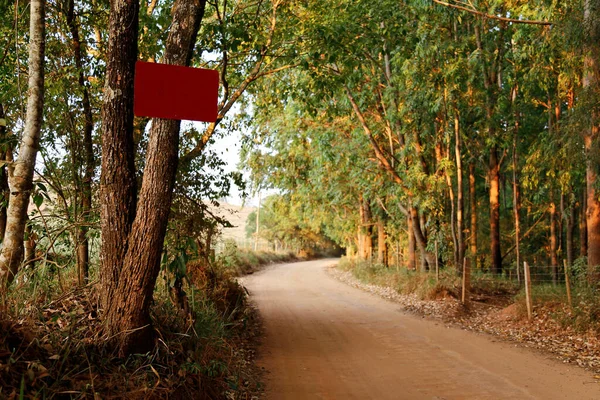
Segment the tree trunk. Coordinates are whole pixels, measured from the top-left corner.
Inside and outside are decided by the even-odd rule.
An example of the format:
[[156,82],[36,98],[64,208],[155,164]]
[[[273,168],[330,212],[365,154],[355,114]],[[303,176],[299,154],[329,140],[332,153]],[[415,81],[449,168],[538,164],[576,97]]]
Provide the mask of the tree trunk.
[[360,255],[362,259],[366,260],[371,258],[373,249],[372,230],[372,217],[369,202],[361,196],[360,214],[361,218],[360,234],[362,238],[362,251]]
[[[449,197],[451,209],[450,217],[450,221],[451,233],[453,245],[454,265],[459,274],[462,270],[459,253],[459,242],[457,232],[456,216],[455,197],[454,190],[451,177],[448,168],[444,168],[443,172],[448,190]],[[443,162],[442,158],[441,145],[438,143],[435,150],[438,164],[439,165]],[[449,153],[449,147],[448,150]]]
[[413,225],[412,217],[407,215],[407,225],[408,247],[408,254],[406,267],[410,270],[416,270],[416,246]]
[[584,188],[581,199],[582,199],[581,205],[579,209],[580,217],[579,228],[580,250],[580,257],[587,257],[587,217],[586,213],[587,209],[587,190],[588,189]]
[[[600,281],[600,223],[600,203],[597,189],[600,143],[599,144],[600,120],[597,109],[591,109],[591,126],[584,133],[584,142],[586,153],[587,219],[587,234],[588,278],[590,282],[595,284]],[[600,8],[600,0],[586,0],[584,4],[585,51],[584,66],[583,87],[590,96],[597,96],[597,92],[600,86],[600,42],[600,20],[597,15]]]
[[520,273],[521,269],[520,250],[520,202],[518,178],[517,170],[518,164],[517,141],[518,122],[515,127],[515,133],[513,141],[513,161],[512,159],[513,167],[513,208],[514,216],[515,238],[515,248],[516,264],[517,276],[520,282],[521,277]]
[[558,244],[557,253],[557,257],[559,253],[566,254],[565,250],[565,233],[564,231],[566,227],[564,221],[567,215],[565,207],[565,196],[561,189],[560,202],[560,208],[558,212],[557,219],[557,230],[558,228],[557,236]]
[[489,175],[490,187],[489,191],[490,211],[490,229],[491,263],[491,271],[496,274],[500,274],[502,271],[502,260],[500,242],[500,224],[499,201],[500,178],[499,171],[500,167],[497,154],[497,149],[495,146],[490,150],[489,167]]
[[43,114],[44,90],[45,23],[45,0],[31,0],[30,7],[30,34],[28,98],[26,120],[18,158],[15,164],[13,175],[9,180],[10,194],[5,235],[0,256],[0,290],[11,283],[23,259],[24,233],[30,196],[33,188],[33,175],[39,144]]
[[514,120],[513,146],[512,162],[513,194],[513,209],[514,217],[515,239],[515,254],[517,278],[520,283],[521,280],[520,270],[521,272],[520,231],[520,199],[518,173],[518,139],[520,124],[520,114],[517,108],[516,103],[518,91],[518,85],[515,84],[512,91],[512,105],[514,113]]
[[[136,213],[127,245],[127,250],[122,264],[121,277],[114,292],[105,315],[108,334],[115,335],[121,354],[127,354],[133,351],[146,351],[153,344],[150,340],[152,333],[149,310],[153,292],[160,267],[160,258],[169,215],[178,162],[178,152],[180,120],[154,119],[151,127],[144,174]],[[197,34],[204,12],[205,1],[177,0],[172,9],[173,21],[171,30],[167,39],[163,63],[176,65],[189,65],[192,56]]]
[[556,206],[554,202],[551,202],[549,211],[550,217],[550,253],[553,281],[554,285],[557,283],[558,275],[558,264],[557,251],[558,247],[557,232],[557,223],[556,221],[557,217]]
[[[2,165],[0,168],[0,242],[4,240],[7,218],[7,209],[10,193],[8,183],[8,169],[6,165]],[[6,140],[6,123],[4,111],[2,102],[0,105],[0,140],[4,143],[6,143],[0,151],[0,160],[8,160],[11,150]]]
[[377,224],[378,238],[378,263],[383,264],[387,269],[388,265],[388,255],[387,236],[385,230],[385,225],[383,221],[379,219]]
[[464,227],[464,212],[463,189],[463,178],[462,163],[461,148],[462,144],[461,142],[459,118],[458,110],[455,109],[454,127],[455,135],[455,153],[456,163],[457,185],[456,229],[458,248],[457,252],[458,260],[457,269],[463,263],[463,259],[465,256]]
[[101,285],[101,305],[104,310],[108,310],[116,290],[122,265],[127,249],[127,241],[136,210],[136,183],[134,159],[133,124],[133,84],[135,64],[137,57],[137,42],[139,1],[111,0],[109,28],[109,37],[102,117],[102,159],[100,189],[101,206],[100,210],[102,238],[100,279]]
[[421,226],[418,209],[414,206],[410,208],[410,214],[412,221],[412,226],[414,234],[416,244],[419,249],[421,256],[421,272],[426,272],[428,268],[433,266],[435,262],[435,256],[427,251],[427,240]]
[[471,264],[473,269],[477,269],[477,209],[476,188],[475,171],[475,167],[474,163],[469,163],[469,190],[470,212],[470,255],[472,259],[472,263]]
[[574,256],[574,242],[575,218],[575,213],[572,205],[569,209],[567,217],[566,241],[566,245],[567,261],[569,266],[573,266]]
[[356,254],[358,258],[362,259],[363,258],[363,254],[364,238],[363,240],[364,235],[362,233],[362,227],[360,223],[357,226],[356,243],[356,247],[357,249]]
[[26,267],[35,268],[35,264],[37,241],[37,236],[31,228],[30,224],[27,223],[25,230],[26,234],[24,238],[25,239],[24,246],[24,261],[23,265]]
[[588,262],[590,277],[590,281],[595,283],[600,280],[600,276],[596,272],[597,267],[600,266],[600,202],[597,195],[596,184],[598,179],[597,168],[598,161],[594,159],[598,149],[597,137],[598,133],[597,127],[591,128],[592,134],[585,137],[585,146],[588,157],[586,169],[587,203],[586,220],[587,230]]
[[71,33],[75,64],[78,71],[78,83],[82,92],[82,101],[84,114],[83,147],[84,176],[82,182],[81,205],[81,216],[76,235],[77,240],[76,249],[78,276],[78,280],[80,285],[87,283],[89,272],[89,241],[87,235],[91,209],[92,205],[92,183],[94,172],[94,166],[93,141],[92,137],[93,129],[93,118],[88,89],[85,83],[85,79],[81,51],[81,43],[79,33],[79,26],[75,18],[74,0],[70,0],[68,5],[67,20]]

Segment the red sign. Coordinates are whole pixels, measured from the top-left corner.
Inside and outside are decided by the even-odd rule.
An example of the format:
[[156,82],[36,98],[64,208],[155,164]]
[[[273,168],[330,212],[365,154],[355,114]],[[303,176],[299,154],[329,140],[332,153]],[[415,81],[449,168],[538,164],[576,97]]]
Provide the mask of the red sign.
[[136,65],[134,87],[134,114],[138,116],[210,122],[216,121],[217,113],[219,76],[218,71],[211,70],[137,61]]

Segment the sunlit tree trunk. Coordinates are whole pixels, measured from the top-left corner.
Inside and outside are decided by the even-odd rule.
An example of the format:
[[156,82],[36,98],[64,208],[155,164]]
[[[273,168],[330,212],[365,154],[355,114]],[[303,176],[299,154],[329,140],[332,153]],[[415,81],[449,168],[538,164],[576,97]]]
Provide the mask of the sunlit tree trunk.
[[[599,194],[597,189],[598,177],[598,171],[600,163],[600,145],[599,141],[600,125],[600,115],[594,102],[591,112],[591,126],[584,133],[584,142],[586,153],[587,218],[587,249],[589,272],[588,276],[591,283],[596,283],[600,281],[600,225],[600,207]],[[597,98],[600,87],[600,19],[598,15],[600,8],[600,0],[585,0],[584,7],[585,56],[584,65],[583,87],[590,98]]]
[[521,237],[520,208],[519,178],[518,175],[518,142],[520,123],[520,113],[516,105],[518,90],[518,86],[516,83],[511,92],[511,99],[515,122],[514,120],[514,125],[512,149],[512,162],[513,210],[515,234],[515,254],[517,278],[521,280],[521,260],[520,241]]
[[549,212],[550,216],[550,253],[553,281],[556,285],[558,276],[558,264],[557,251],[558,247],[557,228],[557,215],[556,206],[553,200],[550,204],[550,208]]
[[472,259],[472,264],[471,264],[474,269],[477,269],[477,209],[476,188],[475,171],[475,167],[474,163],[469,163],[469,190],[470,212],[470,256]]
[[383,264],[387,267],[388,265],[388,255],[387,236],[385,230],[385,225],[383,220],[379,219],[377,223],[378,241],[378,263]]
[[574,242],[575,220],[575,211],[572,205],[568,210],[567,220],[566,237],[566,252],[568,265],[571,266],[573,265],[574,257]]
[[500,242],[500,214],[499,209],[500,205],[499,201],[500,195],[500,175],[499,173],[500,167],[497,154],[497,148],[493,147],[490,151],[489,164],[489,179],[490,185],[489,192],[490,214],[490,241],[491,263],[491,269],[493,273],[500,274],[502,271],[502,260]]
[[17,161],[14,167],[13,176],[9,178],[10,193],[5,234],[0,255],[0,289],[11,283],[23,259],[24,234],[27,215],[27,210],[33,185],[33,174],[39,145],[43,115],[44,93],[45,22],[45,0],[30,0],[29,74],[27,110],[25,124]]
[[411,216],[407,216],[407,225],[408,247],[408,253],[406,267],[410,270],[416,270],[416,246],[414,233],[413,226],[413,221]]
[[368,201],[361,196],[360,209],[360,216],[359,239],[361,243],[359,254],[360,258],[365,260],[370,258],[372,254],[373,248],[373,244],[372,235],[373,225],[371,211]]
[[412,225],[415,241],[420,253],[421,259],[421,271],[424,272],[429,268],[433,266],[435,262],[435,256],[428,251],[427,250],[427,239],[423,230],[422,225],[420,219],[419,212],[417,208],[413,206],[410,209],[410,216],[412,220]]
[[460,132],[460,124],[458,110],[455,109],[454,125],[455,141],[455,155],[456,163],[457,185],[456,227],[456,231],[458,247],[457,251],[458,261],[458,265],[462,265],[462,261],[465,256],[464,225],[464,211],[463,188],[463,174],[461,148],[462,144]]

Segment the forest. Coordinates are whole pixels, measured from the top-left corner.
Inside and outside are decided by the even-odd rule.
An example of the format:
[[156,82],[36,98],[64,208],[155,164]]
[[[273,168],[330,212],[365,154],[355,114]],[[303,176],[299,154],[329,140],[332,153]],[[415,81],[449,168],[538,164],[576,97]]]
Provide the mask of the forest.
[[298,67],[259,82],[263,90],[253,97],[252,131],[243,158],[251,169],[253,185],[280,189],[281,215],[294,215],[300,225],[333,239],[351,255],[426,271],[434,267],[436,246],[439,261],[460,271],[466,258],[471,268],[498,274],[518,273],[523,260],[533,264],[552,266],[557,277],[564,261],[586,265],[590,281],[597,281],[598,250],[597,141],[598,74],[596,42],[598,35],[594,2],[473,2],[404,2],[402,7],[384,1],[376,7],[359,2],[316,5],[303,10],[298,29],[305,50]]
[[[563,262],[591,289],[600,283],[600,104],[600,1],[496,1],[424,1],[152,0],[146,1],[0,0],[0,295],[0,397],[70,395],[83,398],[108,390],[143,397],[204,393],[207,399],[245,391],[244,356],[233,356],[252,317],[244,305],[245,292],[231,277],[239,251],[231,246],[215,254],[219,232],[230,223],[210,211],[236,186],[256,193],[268,189],[277,192],[264,202],[263,229],[248,232],[270,241],[277,248],[314,256],[317,248],[341,248],[351,258],[424,273],[439,268],[461,274],[474,272],[521,278],[523,262],[549,267],[549,280],[561,282]],[[211,69],[219,71],[218,117],[215,122],[201,123],[133,116],[133,88],[136,60]],[[240,168],[247,172],[224,173],[224,162],[209,146],[235,130],[243,133]]]

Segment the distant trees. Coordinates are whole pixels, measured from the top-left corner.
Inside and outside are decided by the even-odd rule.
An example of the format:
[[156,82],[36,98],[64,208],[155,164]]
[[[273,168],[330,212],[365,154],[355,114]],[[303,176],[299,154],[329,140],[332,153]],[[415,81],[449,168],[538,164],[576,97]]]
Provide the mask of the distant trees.
[[[512,271],[525,257],[533,262],[558,265],[561,257],[573,261],[578,234],[592,271],[600,262],[595,259],[594,228],[594,173],[598,166],[594,144],[597,131],[584,115],[595,115],[598,92],[591,92],[596,40],[580,42],[581,21],[585,21],[587,38],[596,37],[592,2],[526,5],[519,3],[479,3],[477,9],[452,2],[444,5],[380,1],[368,3],[340,0],[326,6],[314,1],[301,5],[302,54],[299,58],[301,68],[286,73],[284,79],[272,80],[256,93],[253,139],[260,144],[249,159],[250,168],[272,185],[285,190],[288,201],[303,204],[319,198],[324,206],[309,209],[317,215],[327,214],[329,236],[364,257],[372,257],[369,242],[378,237],[378,259],[389,249],[387,258],[414,269],[416,260],[423,270],[433,267],[435,247],[439,247],[440,260],[460,268],[464,257],[473,265],[497,273]],[[586,228],[577,228],[576,219],[585,214]],[[298,154],[309,154],[311,158],[298,166]],[[272,87],[286,99],[278,102],[273,99]],[[583,160],[587,160],[588,185],[584,184]],[[587,207],[580,193],[588,186]],[[302,138],[303,147],[298,148],[294,136]],[[333,222],[342,215],[347,225]]]
[[[306,218],[308,212],[302,204],[292,204],[286,196],[274,194],[269,196],[262,201],[260,209],[258,238],[265,240],[271,244],[273,251],[306,251],[310,249],[327,249],[333,247],[333,242],[326,237],[319,224]],[[247,238],[256,239],[257,218],[258,209],[251,212],[248,216],[245,229]]]

